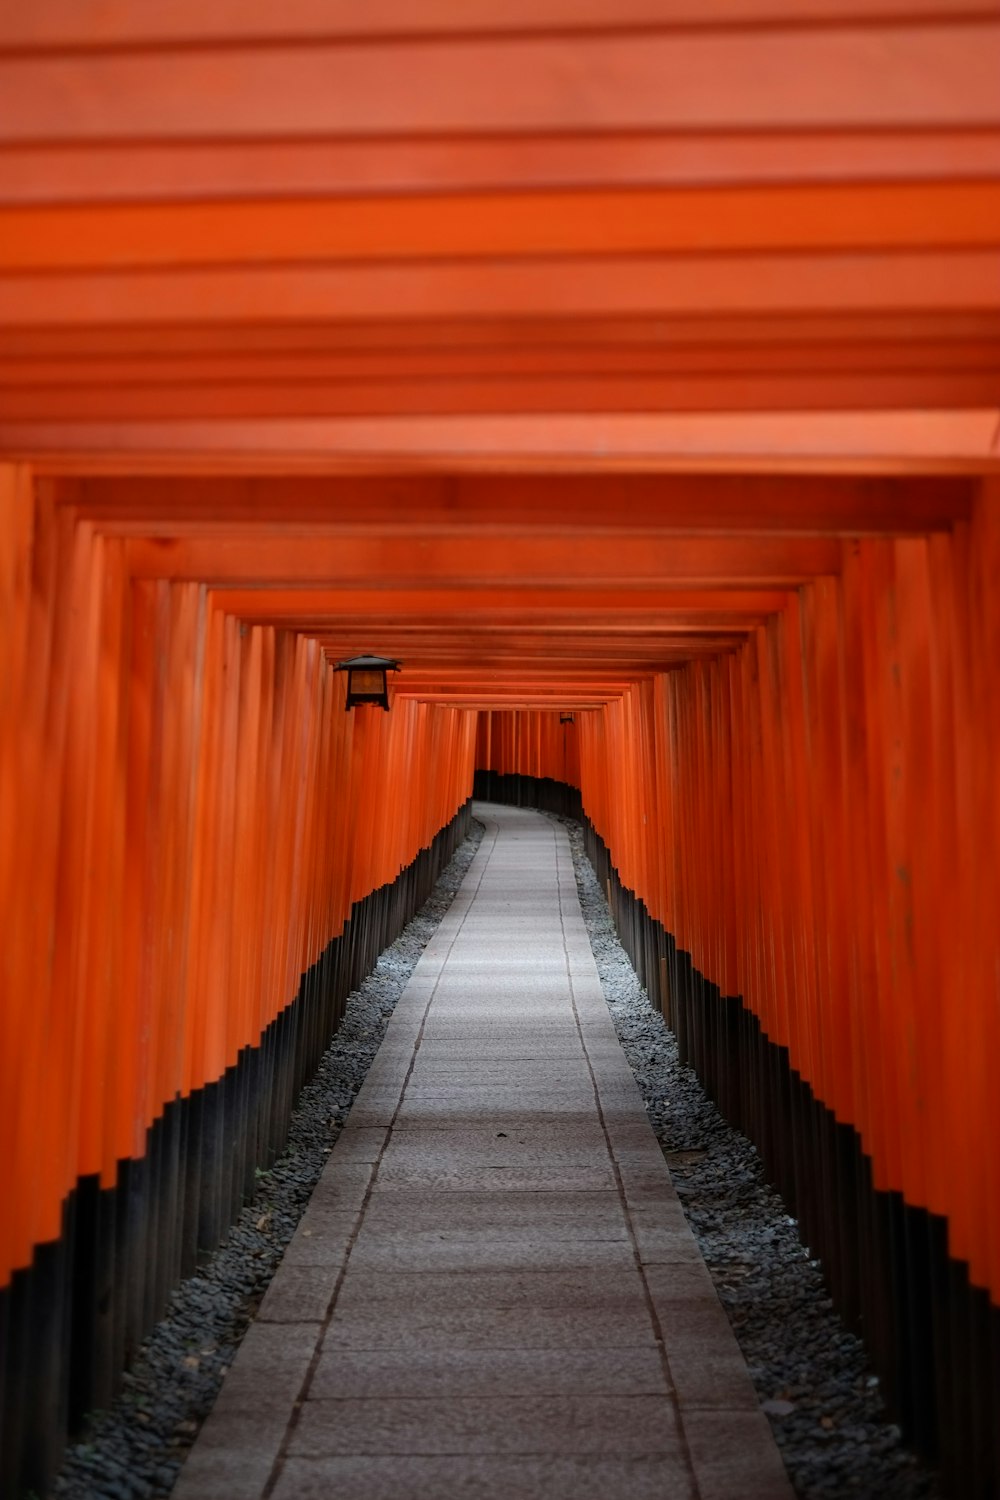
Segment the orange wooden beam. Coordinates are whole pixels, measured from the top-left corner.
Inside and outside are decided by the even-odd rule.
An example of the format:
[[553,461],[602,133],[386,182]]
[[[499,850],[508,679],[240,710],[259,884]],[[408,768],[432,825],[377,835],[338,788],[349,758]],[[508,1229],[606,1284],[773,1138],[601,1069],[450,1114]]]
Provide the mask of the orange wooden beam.
[[484,536],[553,525],[563,534],[596,529],[611,534],[645,526],[664,533],[708,531],[823,533],[846,535],[918,532],[945,529],[970,516],[974,483],[962,478],[803,475],[587,473],[569,475],[558,472],[502,475],[432,474],[331,476],[130,478],[107,477],[61,481],[56,494],[110,535],[182,536],[225,528],[247,529],[305,527],[315,536],[362,524],[375,532],[405,524],[408,531],[464,528]]
[[[151,347],[144,358],[134,353],[0,354],[0,387],[28,392],[100,383],[115,388],[141,386],[152,389],[218,384],[232,387],[284,382],[335,385],[348,379],[365,384],[394,380],[478,378],[579,376],[580,344],[526,341],[514,349],[502,344],[443,346],[429,339],[426,346],[341,349],[332,336],[330,349],[218,350],[212,354],[176,352]],[[995,371],[1000,360],[991,332],[984,329],[983,336],[929,339],[873,338],[868,341],[789,341],[776,334],[770,342],[707,341],[703,344],[620,342],[592,343],[585,351],[591,378],[695,376],[780,375],[819,376],[898,375],[922,364],[940,375]]]
[[816,344],[850,348],[862,344],[897,344],[905,348],[924,342],[938,344],[960,339],[993,347],[1000,334],[1000,315],[984,307],[946,312],[910,307],[829,314],[812,308],[782,315],[720,314],[710,308],[698,314],[664,317],[654,322],[644,317],[556,313],[551,309],[536,317],[492,317],[482,308],[470,318],[400,319],[277,320],[254,324],[233,322],[208,325],[195,322],[113,324],[22,328],[10,327],[5,333],[2,353],[5,358],[124,354],[155,359],[169,354],[231,354],[258,351],[341,353],[359,357],[396,352],[506,350],[514,354],[528,347],[582,350],[623,346],[632,350],[770,346],[807,353]]
[[408,624],[415,615],[421,623],[431,623],[444,617],[450,620],[478,607],[506,616],[510,622],[551,619],[575,629],[586,628],[595,617],[619,628],[653,628],[658,620],[680,628],[714,618],[737,624],[748,618],[754,620],[784,606],[786,591],[734,587],[713,589],[617,588],[558,580],[534,601],[527,603],[524,588],[474,583],[467,587],[395,586],[389,592],[379,578],[369,578],[359,585],[327,589],[276,584],[262,588],[216,587],[213,595],[222,606],[236,614],[276,623],[285,610],[289,619],[335,620],[372,615]]
[[824,181],[835,183],[994,178],[1000,173],[1000,141],[989,130],[880,129],[869,133],[858,127],[815,132],[749,131],[738,133],[633,131],[622,137],[592,130],[575,135],[407,137],[338,139],[334,149],[327,139],[171,142],[140,140],[88,143],[85,152],[72,145],[8,145],[0,155],[0,205],[115,202],[189,202],[296,195],[392,194],[401,191],[482,191],[533,186],[539,189],[643,185],[692,186],[715,184]]
[[791,254],[757,251],[729,259],[710,254],[610,256],[593,259],[562,256],[483,261],[317,264],[301,266],[125,270],[110,278],[98,270],[50,275],[31,271],[0,279],[0,324],[15,329],[141,324],[278,324],[296,321],[354,319],[361,313],[376,321],[475,317],[486,311],[499,318],[673,316],[726,313],[730,316],[899,312],[915,306],[936,312],[1000,311],[996,249],[981,248],[826,251]]
[[[349,0],[295,0],[276,11],[268,0],[223,0],[208,11],[195,0],[150,0],[141,8],[110,8],[99,0],[37,0],[32,7],[5,13],[0,21],[0,46],[92,50],[108,44],[135,46],[277,41],[351,38],[442,37],[456,32],[463,38],[483,31],[494,36],[572,29],[582,33],[620,28],[708,28],[722,31],[755,23],[798,27],[818,22],[847,24],[872,20],[871,0],[716,0],[708,13],[698,0],[502,0],[467,0],[458,14],[447,0],[428,0],[416,14],[405,0],[371,0],[361,13]],[[993,18],[996,8],[986,0],[878,0],[879,21]]]
[[484,373],[463,379],[401,379],[259,382],[242,381],[139,385],[9,386],[1,398],[5,419],[12,423],[183,419],[201,422],[218,418],[306,418],[490,413],[494,412],[546,414],[556,407],[565,412],[619,413],[744,412],[779,409],[789,413],[919,408],[964,410],[992,405],[1000,385],[1000,357],[980,368],[826,373],[803,372],[657,376],[574,373],[494,377]]
[[646,589],[663,586],[720,588],[730,584],[770,589],[792,586],[813,575],[838,571],[841,561],[840,542],[832,538],[805,536],[660,535],[640,532],[615,535],[513,534],[484,544],[479,538],[460,533],[434,536],[377,535],[345,527],[334,536],[297,535],[288,528],[250,538],[226,531],[169,539],[131,539],[126,546],[132,576],[199,580],[213,585],[258,582],[275,586],[292,579],[298,587],[312,583],[327,588],[376,580],[381,588],[442,585],[484,588],[493,585],[522,591],[527,602],[532,589],[586,585],[601,589]]
[[202,267],[424,259],[530,256],[694,254],[700,252],[847,251],[996,246],[1000,240],[1000,181],[844,185],[833,183],[776,187],[691,189],[443,195],[428,194],[346,200],[268,200],[172,205],[0,209],[0,274],[10,272]]
[[556,414],[254,420],[123,423],[0,423],[0,453],[16,461],[32,460],[39,474],[190,473],[409,473],[425,467],[437,472],[598,471],[660,473],[701,471],[926,474],[979,474],[1000,468],[996,437],[1000,404],[958,411],[914,410],[829,412]]
[[263,136],[527,132],[602,131],[779,128],[790,131],[840,127],[992,127],[998,119],[995,79],[1000,68],[1000,27],[990,18],[953,26],[937,19],[915,25],[888,21],[877,27],[766,27],[741,30],[579,34],[423,40],[415,67],[413,43],[391,35],[376,48],[342,41],[285,42],[280,48],[232,45],[222,48],[11,55],[0,58],[1,141],[257,139]]

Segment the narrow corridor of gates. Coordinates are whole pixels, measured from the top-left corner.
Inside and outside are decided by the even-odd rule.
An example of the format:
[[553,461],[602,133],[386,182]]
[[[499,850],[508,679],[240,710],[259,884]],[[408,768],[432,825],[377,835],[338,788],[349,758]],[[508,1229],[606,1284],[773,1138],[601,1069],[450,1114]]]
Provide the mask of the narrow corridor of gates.
[[[863,1333],[893,1416],[959,1500],[996,1500],[1000,1486],[1000,925],[1000,589],[1000,17],[993,0],[244,0],[37,0],[0,7],[0,1187],[0,1494],[46,1493],[86,1413],[107,1408],[174,1288],[217,1247],[283,1145],[297,1090],[327,1046],[351,989],[414,910],[466,826],[473,791],[578,814],[634,966],[721,1110],[753,1138],[849,1324]],[[341,663],[371,653],[403,665],[385,694],[350,709]],[[397,1119],[342,1294],[360,1302],[359,1258],[407,1134]],[[528,1099],[541,1055],[464,1061],[504,1070]],[[433,1105],[430,1020],[405,1097]],[[366,1296],[391,1299],[393,1274],[370,1273]]]
[[453,906],[418,964],[323,1177],[175,1490],[175,1500],[302,1500],[333,1493],[341,1500],[432,1500],[467,1494],[490,1500],[592,1500],[626,1494],[639,1500],[781,1500],[792,1493],[730,1328],[686,1222],[608,1015],[579,906],[566,833],[533,811],[477,806],[488,832]]

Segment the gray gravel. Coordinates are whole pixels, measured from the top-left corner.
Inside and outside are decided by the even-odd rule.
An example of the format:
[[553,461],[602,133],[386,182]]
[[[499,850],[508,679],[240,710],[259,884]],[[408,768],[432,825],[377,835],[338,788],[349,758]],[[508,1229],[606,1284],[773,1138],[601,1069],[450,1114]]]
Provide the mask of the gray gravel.
[[202,1269],[173,1292],[168,1312],[144,1343],[111,1410],[91,1416],[82,1440],[71,1447],[51,1493],[63,1500],[161,1500],[170,1494],[185,1456],[214,1401],[227,1370],[299,1220],[382,1039],[389,1018],[422,951],[448,909],[482,838],[483,828],[477,823],[439,880],[432,895],[397,940],[381,955],[373,972],[349,998],[344,1018],[312,1081],[302,1091],[291,1123],[287,1148],[271,1170],[258,1173],[259,1189],[220,1248]]
[[898,1427],[886,1420],[877,1382],[861,1341],[846,1329],[833,1308],[818,1266],[798,1239],[797,1224],[768,1182],[754,1146],[719,1115],[691,1068],[680,1064],[676,1039],[652,1007],[615,932],[600,884],[585,854],[582,831],[578,823],[558,818],[569,834],[583,912],[612,1018],[669,1166],[682,1204],[739,1342],[797,1495],[804,1500],[940,1500],[937,1478],[903,1446]]

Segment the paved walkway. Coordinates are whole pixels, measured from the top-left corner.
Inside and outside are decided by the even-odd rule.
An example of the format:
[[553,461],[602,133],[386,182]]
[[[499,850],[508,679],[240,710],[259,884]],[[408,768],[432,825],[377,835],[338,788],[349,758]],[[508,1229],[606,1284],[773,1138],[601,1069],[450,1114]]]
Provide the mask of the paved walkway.
[[738,1349],[684,1217],[607,1013],[578,903],[568,842],[561,828],[533,812],[482,805],[486,836],[455,902],[419,962],[317,1190],[184,1469],[174,1500],[473,1500],[791,1500],[791,1491]]

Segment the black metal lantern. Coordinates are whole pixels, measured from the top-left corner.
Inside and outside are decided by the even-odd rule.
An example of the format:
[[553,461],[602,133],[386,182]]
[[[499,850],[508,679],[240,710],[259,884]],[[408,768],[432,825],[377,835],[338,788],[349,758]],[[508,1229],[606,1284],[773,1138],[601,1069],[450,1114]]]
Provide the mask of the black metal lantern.
[[337,670],[348,671],[346,706],[347,711],[359,704],[373,704],[389,710],[387,674],[390,670],[397,671],[402,664],[395,660],[372,655],[361,655],[337,663]]

